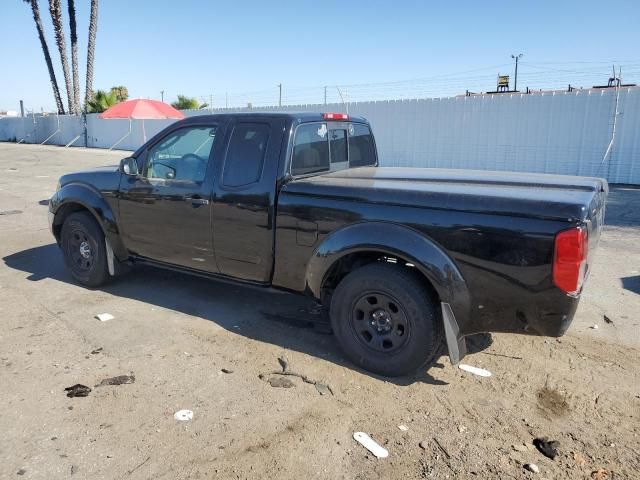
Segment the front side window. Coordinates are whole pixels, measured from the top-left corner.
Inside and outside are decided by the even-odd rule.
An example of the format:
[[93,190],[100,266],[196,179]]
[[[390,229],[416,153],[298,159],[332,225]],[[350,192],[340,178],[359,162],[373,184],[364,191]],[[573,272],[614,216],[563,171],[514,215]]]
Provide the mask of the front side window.
[[210,155],[216,136],[216,127],[193,126],[183,128],[173,132],[149,150],[144,176],[150,179],[160,179],[180,181],[200,182],[204,180]]
[[225,161],[223,176],[223,185],[231,187],[237,187],[251,184],[260,180],[270,132],[269,125],[257,123],[239,123],[233,129]]
[[291,169],[291,175],[302,175],[327,171],[336,171],[352,167],[375,165],[376,161],[375,147],[372,134],[368,126],[363,124],[349,123],[347,128],[343,128],[344,123],[333,125],[325,123],[310,123],[300,125],[296,130],[294,141]]

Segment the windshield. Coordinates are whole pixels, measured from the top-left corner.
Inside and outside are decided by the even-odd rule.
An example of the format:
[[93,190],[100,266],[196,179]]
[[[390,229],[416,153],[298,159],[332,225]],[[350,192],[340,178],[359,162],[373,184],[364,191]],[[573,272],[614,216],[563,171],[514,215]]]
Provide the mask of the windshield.
[[309,123],[298,126],[295,133],[291,171],[291,175],[300,175],[330,171],[336,171],[354,167],[376,165],[376,154],[374,140],[369,126],[365,124],[339,122],[341,123]]

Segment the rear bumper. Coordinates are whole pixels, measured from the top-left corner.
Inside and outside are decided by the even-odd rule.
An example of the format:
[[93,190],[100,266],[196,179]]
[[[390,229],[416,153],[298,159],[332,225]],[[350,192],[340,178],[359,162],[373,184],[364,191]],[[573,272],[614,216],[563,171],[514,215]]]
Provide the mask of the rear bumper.
[[512,333],[556,337],[564,335],[572,322],[580,300],[580,296],[570,296],[554,287],[546,291],[527,295],[528,301],[517,304],[498,303],[486,302],[482,305],[475,305],[474,312],[470,321],[464,323],[461,330],[462,335],[487,332],[496,333]]

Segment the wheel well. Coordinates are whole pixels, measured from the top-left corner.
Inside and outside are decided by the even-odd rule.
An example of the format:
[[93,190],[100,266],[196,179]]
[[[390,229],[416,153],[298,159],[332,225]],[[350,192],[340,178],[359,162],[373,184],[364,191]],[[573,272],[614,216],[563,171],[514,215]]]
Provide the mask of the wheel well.
[[334,290],[347,274],[367,264],[378,262],[386,262],[392,264],[396,264],[400,267],[410,269],[414,271],[424,287],[429,296],[435,301],[440,302],[439,295],[428,278],[412,263],[406,259],[396,255],[390,255],[387,253],[379,251],[367,251],[365,252],[357,252],[345,255],[339,259],[331,266],[324,279],[321,290],[321,301],[323,305],[329,306],[331,296]]
[[60,242],[60,237],[63,224],[67,217],[71,214],[77,212],[85,211],[91,213],[89,209],[82,205],[78,203],[67,203],[59,208],[55,215],[53,223],[53,232],[56,239],[59,244]]

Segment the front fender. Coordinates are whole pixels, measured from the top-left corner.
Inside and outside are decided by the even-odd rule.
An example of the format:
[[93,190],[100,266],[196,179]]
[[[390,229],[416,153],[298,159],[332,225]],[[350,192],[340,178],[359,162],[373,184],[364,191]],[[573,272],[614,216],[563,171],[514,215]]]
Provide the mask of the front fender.
[[469,292],[465,281],[456,265],[443,249],[427,236],[411,228],[388,222],[365,222],[349,225],[330,234],[315,250],[307,266],[306,279],[307,286],[316,298],[320,298],[321,289],[327,274],[335,262],[346,255],[361,252],[380,252],[403,259],[412,264],[429,280],[439,296],[441,302],[450,304],[458,319],[468,318],[470,306]]
[[49,210],[53,216],[52,226],[54,227],[62,224],[68,212],[67,207],[73,207],[72,210],[76,210],[76,206],[82,207],[92,214],[102,229],[112,248],[116,257],[123,260],[127,258],[128,254],[122,242],[117,224],[115,213],[102,193],[90,185],[79,183],[71,183],[64,186],[53,195],[49,203]]

